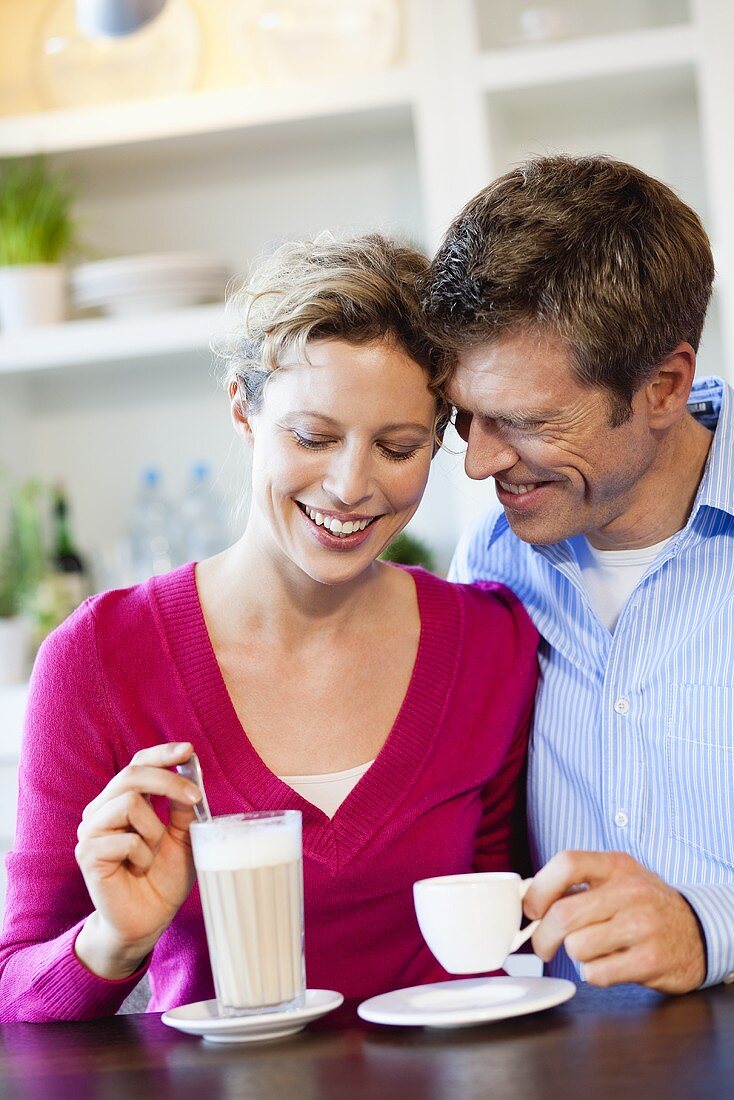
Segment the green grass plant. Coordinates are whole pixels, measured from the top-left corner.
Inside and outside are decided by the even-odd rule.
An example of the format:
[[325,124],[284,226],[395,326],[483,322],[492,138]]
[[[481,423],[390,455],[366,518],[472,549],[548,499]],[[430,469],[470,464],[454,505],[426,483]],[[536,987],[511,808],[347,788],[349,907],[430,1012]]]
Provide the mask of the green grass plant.
[[0,163],[0,266],[48,263],[58,263],[78,247],[77,223],[73,213],[74,195],[66,177],[47,163],[42,156],[24,159],[6,159]]

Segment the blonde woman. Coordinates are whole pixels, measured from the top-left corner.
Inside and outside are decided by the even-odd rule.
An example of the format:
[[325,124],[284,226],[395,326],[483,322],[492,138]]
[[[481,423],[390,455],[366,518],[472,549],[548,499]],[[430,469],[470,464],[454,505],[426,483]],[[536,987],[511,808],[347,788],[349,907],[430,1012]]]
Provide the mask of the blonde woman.
[[421,877],[479,869],[505,869],[512,864],[528,724],[536,681],[536,635],[518,601],[503,587],[452,585],[420,570],[398,568],[377,559],[418,508],[445,416],[442,366],[422,332],[415,284],[428,265],[423,256],[378,236],[283,246],[255,276],[247,291],[226,380],[235,430],[252,453],[252,504],[245,533],[228,551],[129,589],[93,597],[47,640],[35,668],[26,732],[17,838],[9,863],[7,918],[0,954],[0,1017],[5,1020],[81,1019],[113,1013],[147,970],[152,988],[151,1011],[214,996],[188,834],[198,791],[171,768],[197,750],[213,815],[295,807],[303,816],[307,983],[357,997],[446,977],[420,937],[412,906],[412,882]]

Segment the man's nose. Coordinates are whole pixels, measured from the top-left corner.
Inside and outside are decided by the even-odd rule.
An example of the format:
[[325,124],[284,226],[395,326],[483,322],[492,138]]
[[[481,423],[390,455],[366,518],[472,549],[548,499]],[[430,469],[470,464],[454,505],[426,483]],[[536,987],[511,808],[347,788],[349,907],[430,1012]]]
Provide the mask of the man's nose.
[[484,420],[474,417],[470,426],[465,457],[465,470],[467,475],[474,480],[483,480],[511,467],[518,461],[518,454],[505,440],[492,420]]
[[372,471],[370,458],[351,449],[346,449],[334,456],[329,466],[323,481],[323,487],[329,496],[348,507],[353,508],[372,497]]

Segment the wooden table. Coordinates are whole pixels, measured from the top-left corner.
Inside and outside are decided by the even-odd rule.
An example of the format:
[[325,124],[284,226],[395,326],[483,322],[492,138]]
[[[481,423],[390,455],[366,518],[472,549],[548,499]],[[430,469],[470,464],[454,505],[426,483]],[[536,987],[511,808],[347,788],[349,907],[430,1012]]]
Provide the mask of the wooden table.
[[297,1036],[269,1043],[227,1047],[211,1045],[164,1027],[157,1015],[119,1016],[90,1023],[5,1025],[0,1030],[0,1097],[4,1100],[104,1100],[153,1097],[163,1100],[248,1100],[252,1097],[280,1100],[462,1100],[474,1098],[628,1100],[689,1100],[734,1098],[734,987],[721,987],[679,998],[668,998],[631,986],[604,991],[581,985],[572,1001],[544,1013],[464,1030],[374,1028],[357,1022],[350,1011],[335,1023],[323,1021]]

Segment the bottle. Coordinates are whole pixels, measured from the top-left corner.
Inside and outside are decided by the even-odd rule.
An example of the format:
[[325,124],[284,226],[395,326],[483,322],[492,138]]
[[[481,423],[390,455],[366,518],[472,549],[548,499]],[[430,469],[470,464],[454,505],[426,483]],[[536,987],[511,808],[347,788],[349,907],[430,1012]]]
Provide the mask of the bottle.
[[148,579],[151,575],[163,573],[171,569],[176,562],[174,520],[172,509],[161,489],[161,473],[157,467],[148,467],[142,471],[140,489],[133,506],[129,531],[131,577],[132,583],[140,583]]
[[68,502],[62,486],[56,486],[53,493],[54,546],[52,561],[54,567],[59,573],[84,575],[86,571],[85,563],[74,546],[70,531],[68,512]]
[[179,516],[183,560],[192,561],[201,561],[223,550],[228,542],[227,524],[222,503],[211,487],[209,466],[200,461],[191,466],[189,485],[181,501]]
[[58,484],[51,492],[52,514],[52,531],[51,548],[47,566],[35,587],[31,606],[32,614],[34,647],[40,645],[41,641],[79,606],[91,591],[90,578],[84,559],[76,549],[70,530],[67,494]]

